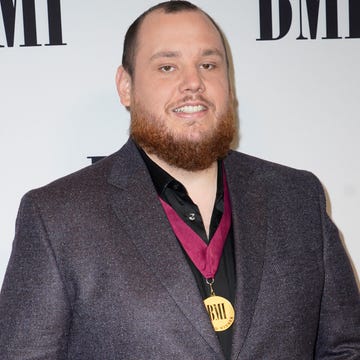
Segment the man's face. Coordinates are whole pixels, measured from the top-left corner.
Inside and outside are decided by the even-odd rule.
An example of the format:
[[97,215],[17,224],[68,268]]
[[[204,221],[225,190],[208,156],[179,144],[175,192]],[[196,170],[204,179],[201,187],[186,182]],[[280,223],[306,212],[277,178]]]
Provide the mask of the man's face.
[[[130,131],[135,140],[147,151],[154,154],[173,165],[185,168],[191,157],[214,157],[210,159],[200,159],[204,164],[190,165],[189,171],[207,167],[217,158],[219,154],[197,154],[202,145],[206,148],[212,147],[212,153],[218,146],[213,142],[225,137],[227,149],[233,135],[233,110],[227,71],[226,54],[218,31],[205,15],[197,11],[187,11],[171,14],[155,11],[145,18],[139,30],[134,62],[134,73],[132,78],[128,77],[127,95],[121,97],[122,103],[130,108],[132,121]],[[180,154],[181,147],[168,149],[173,143],[181,144],[183,151],[185,145],[192,154]],[[168,157],[168,152],[180,151],[176,156],[184,159],[182,164]],[[123,73],[122,80],[129,75]]]

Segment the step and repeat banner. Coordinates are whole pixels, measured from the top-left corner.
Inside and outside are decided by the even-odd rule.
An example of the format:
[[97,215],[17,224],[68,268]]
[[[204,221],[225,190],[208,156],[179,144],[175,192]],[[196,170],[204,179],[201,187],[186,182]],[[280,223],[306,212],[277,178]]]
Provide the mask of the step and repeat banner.
[[[360,2],[356,0],[193,0],[196,4],[213,16],[225,33],[232,52],[239,120],[239,150],[271,161],[314,172],[321,180],[327,192],[331,215],[338,226],[355,268],[360,272],[360,229],[357,225],[360,213],[360,143],[359,139],[360,29]],[[0,0],[0,149],[1,153],[0,198],[0,285],[3,278],[11,249],[17,211],[21,197],[26,192],[90,164],[91,157],[108,155],[121,147],[128,137],[129,114],[120,104],[115,87],[115,71],[121,61],[123,37],[129,25],[143,11],[158,2],[142,0],[126,1],[16,0]]]

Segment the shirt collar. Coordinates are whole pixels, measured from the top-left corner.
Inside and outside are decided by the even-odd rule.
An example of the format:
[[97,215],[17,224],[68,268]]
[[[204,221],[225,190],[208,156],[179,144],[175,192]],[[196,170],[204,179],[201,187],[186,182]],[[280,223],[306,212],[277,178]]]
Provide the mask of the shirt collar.
[[138,149],[146,165],[151,177],[157,192],[160,197],[163,193],[169,186],[175,190],[182,190],[186,192],[184,186],[163,169],[158,165],[146,154],[142,148],[138,147]]
[[[161,198],[167,188],[172,188],[173,190],[187,194],[187,192],[184,186],[158,165],[147,155],[143,149],[138,146],[137,147],[146,165],[158,194]],[[222,201],[223,193],[223,184],[222,167],[223,165],[221,160],[218,160],[218,166],[217,187],[216,202],[221,199]]]

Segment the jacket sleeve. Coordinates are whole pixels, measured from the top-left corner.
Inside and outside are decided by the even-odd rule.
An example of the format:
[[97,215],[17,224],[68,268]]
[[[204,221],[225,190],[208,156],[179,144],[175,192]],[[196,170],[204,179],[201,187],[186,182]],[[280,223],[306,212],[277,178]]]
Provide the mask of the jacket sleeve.
[[319,183],[320,191],[320,205],[322,217],[322,227],[324,243],[323,248],[324,280],[321,308],[315,359],[360,360],[360,300],[359,291],[351,265],[342,243],[337,229],[326,213],[325,198],[323,190]]
[[67,336],[70,320],[70,308],[67,298],[64,285],[58,268],[57,263],[45,226],[35,203],[31,198],[31,193],[24,197],[21,203],[17,219],[16,232],[12,252],[4,280],[0,296],[0,357],[4,360],[43,360],[47,359],[58,360],[66,358]]

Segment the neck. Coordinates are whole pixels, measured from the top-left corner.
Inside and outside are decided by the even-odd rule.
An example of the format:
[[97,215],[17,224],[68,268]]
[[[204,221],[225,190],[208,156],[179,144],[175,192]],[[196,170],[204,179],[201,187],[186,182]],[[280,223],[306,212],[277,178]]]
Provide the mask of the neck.
[[187,191],[189,196],[198,207],[202,218],[207,235],[209,236],[209,230],[211,218],[216,196],[217,186],[217,162],[212,163],[210,167],[206,169],[197,171],[189,171],[170,165],[155,155],[146,153],[156,164],[157,164],[177,180],[183,184]]

